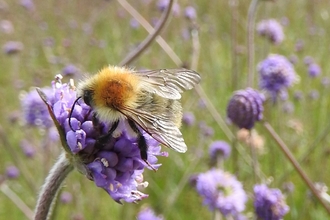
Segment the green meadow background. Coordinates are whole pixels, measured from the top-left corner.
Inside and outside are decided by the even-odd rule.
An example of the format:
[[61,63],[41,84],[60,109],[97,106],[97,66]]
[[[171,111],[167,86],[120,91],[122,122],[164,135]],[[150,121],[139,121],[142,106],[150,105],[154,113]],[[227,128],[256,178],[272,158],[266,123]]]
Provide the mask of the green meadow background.
[[[162,165],[157,172],[146,170],[143,177],[150,183],[144,191],[150,197],[136,204],[118,205],[107,193],[76,171],[69,175],[60,193],[67,192],[72,193],[72,201],[66,205],[59,199],[54,211],[53,219],[135,219],[141,208],[149,206],[166,219],[211,219],[213,215],[202,203],[201,199],[189,182],[191,175],[209,170],[208,146],[215,140],[225,140],[232,146],[232,155],[224,163],[225,170],[236,175],[250,197],[244,214],[253,220],[253,186],[258,183],[269,183],[270,187],[281,189],[291,210],[283,219],[329,219],[329,215],[313,195],[260,122],[254,128],[261,143],[258,149],[257,159],[261,172],[256,174],[251,163],[251,151],[249,146],[235,139],[237,128],[227,123],[218,123],[219,116],[226,122],[226,107],[233,91],[247,88],[248,70],[247,31],[247,18],[250,1],[228,0],[189,1],[179,0],[180,13],[172,16],[161,36],[181,61],[175,63],[156,41],[139,57],[131,63],[131,67],[154,69],[183,66],[195,69],[202,77],[201,90],[184,92],[182,103],[185,112],[193,112],[196,119],[193,126],[183,125],[182,131],[189,150],[184,155],[165,149],[169,154],[168,158],[158,158]],[[70,63],[80,69],[76,75],[64,77],[63,82],[73,78],[78,82],[84,73],[92,74],[108,64],[117,65],[149,34],[142,25],[134,26],[131,14],[116,0],[76,0],[66,1],[34,0],[34,8],[24,8],[20,0],[0,0],[0,20],[9,20],[15,29],[10,33],[0,32],[0,47],[9,41],[20,41],[24,46],[23,50],[15,54],[0,53],[0,170],[1,177],[0,208],[0,219],[28,219],[22,212],[21,204],[9,192],[13,192],[30,210],[34,209],[38,192],[49,170],[59,154],[61,147],[59,143],[50,141],[45,132],[24,125],[20,101],[21,93],[33,87],[50,86],[50,81]],[[259,1],[255,20],[274,18],[284,24],[285,41],[277,47],[255,33],[255,75],[254,88],[258,89],[257,64],[271,53],[297,58],[295,69],[301,81],[288,90],[288,99],[265,103],[264,119],[269,122],[288,146],[312,181],[329,185],[330,123],[330,87],[329,82],[330,72],[330,3],[326,0],[295,0]],[[161,16],[156,0],[129,0],[130,4],[153,26]],[[308,55],[322,68],[322,75],[315,78],[309,77],[304,59]],[[37,152],[33,158],[26,158],[20,146],[23,139],[29,141]],[[16,165],[21,172],[17,179],[6,179],[6,167]],[[183,12],[187,6],[193,6],[198,14],[195,20],[188,20]],[[200,128],[202,123],[214,131],[208,136]],[[294,184],[294,192],[286,192],[284,185]],[[293,97],[297,92],[301,92],[302,98],[298,100]],[[214,116],[210,105],[214,106],[218,114]],[[201,106],[202,101],[209,103],[205,106]],[[298,51],[297,44],[303,44]]]

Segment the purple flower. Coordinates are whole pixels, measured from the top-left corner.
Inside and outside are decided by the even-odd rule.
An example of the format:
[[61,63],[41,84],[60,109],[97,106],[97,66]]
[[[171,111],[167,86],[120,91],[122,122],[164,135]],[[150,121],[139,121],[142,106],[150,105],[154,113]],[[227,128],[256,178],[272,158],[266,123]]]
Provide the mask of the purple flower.
[[20,144],[20,146],[22,150],[26,157],[31,158],[33,158],[36,152],[35,148],[31,145],[29,141],[25,140],[22,140]]
[[315,77],[319,76],[321,73],[321,69],[319,65],[315,63],[310,63],[312,64],[309,64],[308,68],[308,72],[309,76],[314,78]]
[[[37,126],[43,128],[49,128],[53,126],[53,123],[48,111],[47,107],[42,100],[38,94],[37,91],[33,90],[27,94],[23,94],[21,98],[21,104],[25,121],[26,124],[32,126]],[[48,87],[43,89],[43,91],[47,96],[51,103],[52,101],[53,103],[53,89]]]
[[[96,186],[103,188],[116,202],[121,203],[121,201],[132,202],[139,201],[149,196],[138,191],[138,187],[146,187],[148,183],[143,181],[143,170],[147,166],[140,156],[140,151],[138,146],[136,137],[131,135],[127,130],[123,121],[120,122],[119,127],[123,129],[118,136],[100,139],[108,133],[110,125],[102,122],[96,123],[93,119],[93,110],[82,101],[78,101],[73,108],[73,104],[76,99],[76,92],[72,80],[69,84],[61,83],[61,77],[58,75],[56,80],[52,82],[54,93],[53,95],[54,99],[51,103],[51,107],[58,123],[65,133],[66,142],[74,157],[78,157],[82,164],[76,167],[89,178],[93,180]],[[148,162],[156,169],[161,165],[156,163],[158,160],[156,156],[167,156],[167,153],[162,152],[158,142],[146,133],[142,132],[148,145]],[[72,110],[71,121],[72,130],[69,125],[69,116]]]
[[162,220],[165,219],[161,216],[157,216],[154,211],[150,208],[147,207],[147,208],[142,209],[139,213],[137,217],[137,220]]
[[199,194],[203,199],[204,205],[208,206],[211,211],[215,210],[219,210],[222,214],[226,216],[230,215],[235,216],[241,212],[245,209],[245,204],[247,200],[247,196],[245,192],[241,183],[234,176],[228,173],[221,170],[213,169],[205,173],[198,174],[196,185],[196,189]]
[[191,112],[185,112],[183,115],[182,120],[184,124],[188,126],[192,126],[195,122],[195,117],[193,113]]
[[62,192],[60,197],[60,201],[64,204],[68,204],[72,202],[72,194],[68,192]]
[[[169,0],[159,0],[157,4],[158,11],[159,10],[163,12],[167,8],[169,4]],[[180,5],[177,3],[173,3],[172,10],[173,15],[177,17],[178,16],[180,15]]]
[[202,121],[202,122],[199,123],[200,134],[203,136],[210,137],[214,135],[214,129],[206,124],[206,123]]
[[75,65],[71,64],[68,65],[67,65],[62,69],[62,73],[64,76],[69,75],[74,75],[78,73],[79,71],[79,70]]
[[284,39],[284,35],[282,26],[279,22],[274,19],[267,19],[269,20],[264,20],[259,22],[257,25],[257,33],[258,31],[259,35],[264,36],[270,40],[270,41],[276,45],[280,44]]
[[8,166],[6,169],[6,174],[7,178],[11,179],[15,179],[18,178],[19,174],[20,176],[20,172],[16,166]]
[[263,220],[278,220],[282,219],[285,214],[289,211],[289,207],[286,205],[284,197],[279,189],[275,189],[269,188],[266,185],[263,184],[254,186],[254,198],[255,196],[254,203],[255,211],[258,217],[259,218]]
[[227,116],[230,121],[235,124],[240,128],[251,129],[256,121],[260,121],[263,116],[263,102],[265,101],[265,97],[257,91],[251,88],[247,88],[246,90],[240,90],[236,91],[230,100],[227,109]]
[[29,11],[33,11],[35,8],[34,2],[31,0],[21,0],[20,3],[25,9]]
[[185,13],[184,13],[186,18],[190,20],[196,20],[197,14],[195,8],[191,6],[189,6],[185,8]]
[[10,34],[14,32],[14,28],[12,22],[8,20],[1,20],[0,23],[0,31],[7,34]]
[[8,55],[16,54],[17,53],[23,50],[24,47],[22,43],[17,41],[9,41],[3,45],[3,52]]
[[257,68],[259,73],[259,87],[269,92],[273,99],[276,100],[277,95],[281,95],[281,93],[286,93],[286,89],[298,80],[296,73],[292,64],[288,61],[286,57],[280,55],[272,54],[267,57],[266,59],[259,63]]
[[214,141],[209,147],[209,155],[211,159],[211,163],[214,164],[217,160],[218,157],[225,159],[229,157],[231,152],[231,148],[227,142],[223,141]]
[[135,19],[133,17],[130,21],[130,26],[134,29],[138,29],[140,25],[138,21]]

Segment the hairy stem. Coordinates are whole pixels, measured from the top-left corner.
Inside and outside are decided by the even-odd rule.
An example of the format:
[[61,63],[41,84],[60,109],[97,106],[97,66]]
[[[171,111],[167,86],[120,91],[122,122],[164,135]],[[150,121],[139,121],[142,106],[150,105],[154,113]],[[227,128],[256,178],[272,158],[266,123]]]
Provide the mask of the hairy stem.
[[35,215],[34,220],[42,220],[49,219],[51,215],[52,206],[56,198],[58,192],[64,180],[67,176],[73,169],[73,166],[67,158],[64,152],[63,152],[53,167],[50,171],[40,192],[37,203],[35,211]]
[[313,183],[309,178],[307,174],[304,171],[289,149],[283,141],[268,122],[264,122],[264,126],[269,133],[276,142],[284,154],[293,166],[303,180],[309,188],[313,194],[319,201],[326,210],[327,210],[328,214],[330,214],[330,208],[325,202],[318,191],[315,187]]
[[250,6],[249,6],[247,23],[248,39],[248,43],[247,47],[248,51],[248,85],[249,87],[253,87],[254,79],[254,54],[255,47],[254,49],[254,37],[255,21],[255,17],[257,9],[258,1],[259,0],[251,0]]
[[[174,0],[170,0],[168,6],[160,19],[160,20],[157,25],[153,32],[154,33],[149,34],[147,38],[134,50],[130,53],[121,61],[119,65],[122,66],[128,65],[142,53],[153,41],[160,33],[163,30],[172,10],[172,7]],[[119,3],[125,8],[132,7],[127,1],[123,0],[118,0]]]

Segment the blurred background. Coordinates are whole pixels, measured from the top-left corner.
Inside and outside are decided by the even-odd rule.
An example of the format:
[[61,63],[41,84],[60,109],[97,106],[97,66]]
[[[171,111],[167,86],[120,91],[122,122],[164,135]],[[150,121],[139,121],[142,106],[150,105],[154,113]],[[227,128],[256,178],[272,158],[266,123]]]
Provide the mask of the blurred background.
[[[202,80],[200,90],[186,92],[183,96],[184,119],[182,132],[189,150],[183,155],[164,148],[169,154],[168,158],[160,157],[161,168],[156,172],[146,170],[143,177],[150,184],[143,192],[149,194],[148,198],[136,204],[119,205],[112,200],[109,195],[75,170],[67,178],[55,206],[53,219],[135,219],[142,207],[149,207],[166,219],[211,219],[213,215],[195,190],[192,176],[210,170],[209,146],[216,140],[226,141],[231,147],[231,155],[223,161],[221,168],[234,175],[242,184],[249,198],[243,213],[248,219],[254,219],[253,188],[254,184],[267,183],[270,187],[280,189],[286,198],[286,202],[290,209],[283,219],[328,219],[329,215],[288,161],[274,140],[260,122],[250,132],[254,142],[249,144],[246,140],[247,133],[228,123],[226,112],[227,105],[234,91],[250,86],[259,90],[257,65],[270,54],[281,54],[291,61],[300,80],[288,89],[285,97],[279,97],[276,102],[268,98],[264,106],[264,120],[270,123],[291,151],[309,177],[325,195],[330,181],[327,171],[329,165],[330,95],[330,41],[329,2],[325,0],[273,1],[260,0],[254,14],[251,5],[254,1],[222,0],[196,1],[180,0],[175,3],[170,20],[161,35],[162,39],[152,43],[142,55],[128,65],[137,69],[151,69],[184,67],[193,69],[200,73]],[[0,219],[26,219],[34,208],[38,192],[48,172],[60,153],[61,148],[56,131],[53,127],[32,126],[26,123],[23,113],[28,101],[25,95],[36,87],[50,86],[55,74],[63,74],[63,83],[73,78],[77,84],[85,73],[93,74],[109,64],[117,65],[147,37],[148,33],[137,17],[132,16],[132,9],[127,6],[126,1],[102,0],[89,1],[85,0],[58,1],[24,0],[0,0],[0,95],[0,169],[1,181],[0,204]],[[149,0],[131,0],[127,2],[152,26],[156,26],[168,1]],[[283,29],[284,37],[277,41],[261,35],[257,29],[259,21],[274,18]],[[250,49],[247,26],[249,9],[252,16],[253,54],[252,66],[255,77],[248,83]],[[311,69],[311,63],[318,65]],[[256,171],[256,163],[261,171]],[[172,53],[165,52],[168,47]]]

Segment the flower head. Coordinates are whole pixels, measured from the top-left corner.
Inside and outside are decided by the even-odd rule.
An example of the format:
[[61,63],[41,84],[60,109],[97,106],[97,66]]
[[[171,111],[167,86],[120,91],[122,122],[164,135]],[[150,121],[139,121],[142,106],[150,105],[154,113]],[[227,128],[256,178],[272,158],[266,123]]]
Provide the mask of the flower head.
[[270,41],[276,45],[280,44],[284,39],[284,34],[282,26],[279,22],[274,19],[267,19],[269,20],[264,20],[260,21],[257,25],[257,33],[258,31],[259,35],[264,36],[270,40]]
[[245,209],[245,204],[247,200],[247,196],[245,192],[241,183],[232,175],[228,173],[221,170],[213,169],[207,172],[199,174],[197,178],[196,187],[197,191],[203,199],[204,205],[208,206],[210,210],[219,210],[224,216],[231,215],[235,216],[241,212]]
[[190,6],[189,6],[185,8],[185,17],[190,20],[196,20],[197,15],[196,10],[194,7]]
[[19,177],[20,173],[19,169],[15,166],[11,165],[13,166],[8,166],[6,169],[6,176],[10,179],[15,179]]
[[314,78],[315,77],[319,76],[321,73],[321,69],[319,65],[315,63],[310,63],[312,64],[309,64],[308,68],[308,72],[309,76]]
[[[99,187],[103,188],[115,201],[120,203],[123,200],[127,202],[136,202],[148,196],[138,191],[138,187],[146,187],[148,183],[143,181],[143,172],[146,165],[140,156],[140,151],[137,142],[137,138],[130,135],[127,131],[123,121],[119,125],[122,129],[121,133],[114,137],[108,134],[111,125],[97,120],[93,116],[93,109],[84,103],[77,101],[73,109],[73,104],[76,99],[76,92],[72,80],[70,84],[61,83],[59,75],[52,84],[54,92],[52,97],[54,101],[49,104],[60,127],[64,133],[67,146],[73,157],[78,158],[79,163],[75,166],[95,183]],[[167,153],[162,152],[158,142],[144,132],[143,133],[148,145],[148,161],[154,168],[158,168],[161,164],[157,164],[157,155],[167,156]],[[69,124],[70,120],[71,126]]]
[[263,116],[263,103],[265,98],[262,94],[255,90],[251,88],[247,88],[246,90],[240,90],[236,91],[230,100],[227,109],[227,116],[230,121],[235,124],[240,128],[251,129],[256,121],[260,121]]
[[62,69],[62,73],[64,76],[69,75],[74,75],[78,73],[79,71],[79,70],[75,65],[71,64],[68,65],[67,65]]
[[155,212],[150,208],[147,207],[147,208],[142,209],[139,213],[137,217],[137,220],[163,220],[163,217],[161,216],[156,216]]
[[297,76],[293,66],[287,59],[286,57],[279,55],[274,54],[270,55],[264,60],[259,63],[257,68],[259,73],[259,87],[265,90],[271,94],[273,100],[276,100],[277,95],[281,95],[281,93],[286,93],[286,89],[292,85],[293,83],[297,82],[299,78]]
[[3,45],[3,52],[8,55],[16,54],[17,53],[23,50],[24,46],[21,42],[15,41],[9,41]]
[[[37,126],[43,128],[49,128],[53,126],[53,123],[49,114],[47,107],[38,94],[36,90],[33,90],[28,93],[22,94],[21,97],[21,104],[23,112],[24,118],[26,124],[32,126]],[[49,100],[50,103],[53,103],[53,89],[49,87],[43,89],[43,91],[47,96]]]
[[265,220],[278,220],[282,219],[285,214],[289,211],[289,208],[285,203],[284,197],[279,189],[275,189],[269,188],[266,185],[262,184],[260,185],[256,185],[254,188],[254,194],[255,198],[254,203],[255,211],[258,217],[259,218]]
[[225,159],[229,157],[231,152],[231,148],[227,142],[223,141],[214,141],[209,147],[209,154],[211,159],[211,163],[214,164],[213,162],[217,162],[216,161],[218,157],[223,157],[221,158]]
[[187,112],[185,113],[184,113],[182,118],[183,124],[184,124],[188,126],[192,126],[195,122],[195,117],[193,113],[191,112]]

